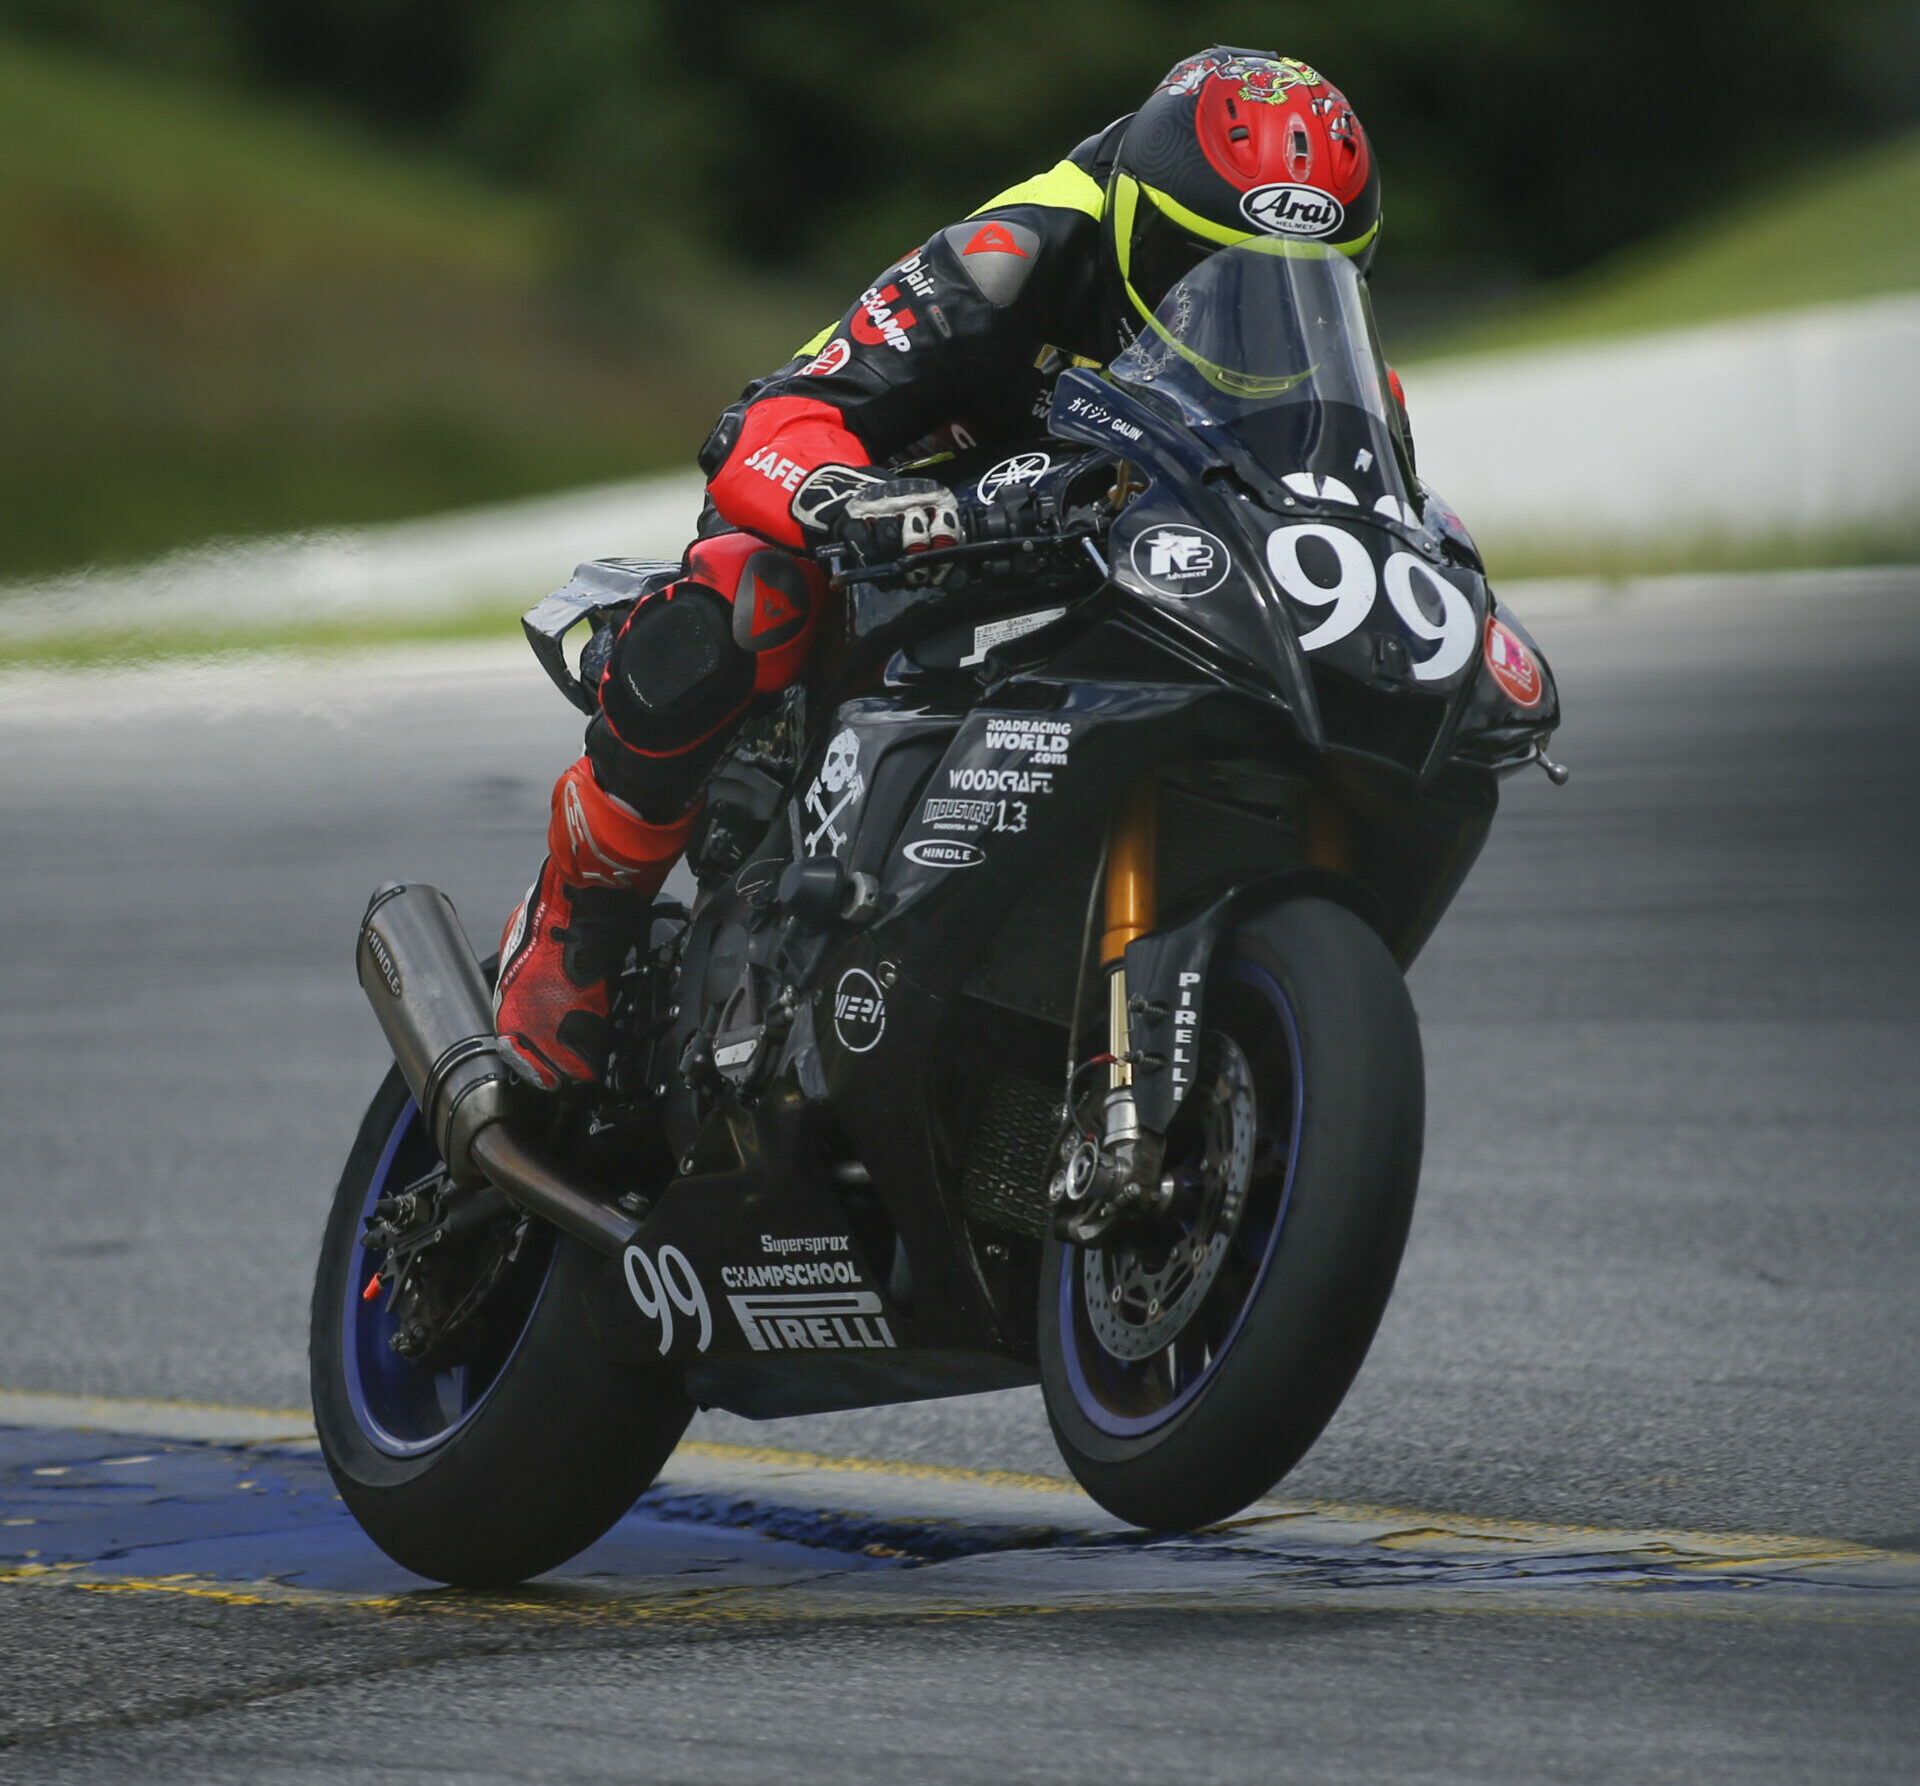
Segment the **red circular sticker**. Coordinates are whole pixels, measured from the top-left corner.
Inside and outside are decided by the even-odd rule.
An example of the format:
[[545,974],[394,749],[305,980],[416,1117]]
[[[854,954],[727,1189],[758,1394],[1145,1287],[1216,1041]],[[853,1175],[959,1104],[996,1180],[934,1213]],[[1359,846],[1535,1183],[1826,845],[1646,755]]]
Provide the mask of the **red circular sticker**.
[[837,371],[845,365],[850,357],[850,345],[844,337],[837,337],[811,362],[801,370],[802,375],[815,376],[827,375]]
[[1543,695],[1543,678],[1532,653],[1515,632],[1497,619],[1490,618],[1485,641],[1485,658],[1491,674],[1509,699],[1520,708],[1531,708],[1538,705]]

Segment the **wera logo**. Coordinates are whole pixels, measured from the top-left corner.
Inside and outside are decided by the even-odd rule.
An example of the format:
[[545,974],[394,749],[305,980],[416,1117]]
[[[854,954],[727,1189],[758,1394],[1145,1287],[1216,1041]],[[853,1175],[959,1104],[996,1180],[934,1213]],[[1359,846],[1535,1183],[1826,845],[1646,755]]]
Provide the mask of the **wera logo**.
[[1242,214],[1257,228],[1269,234],[1301,238],[1323,238],[1337,233],[1344,219],[1344,209],[1339,200],[1321,189],[1301,184],[1284,183],[1262,186],[1244,194],[1241,203]]

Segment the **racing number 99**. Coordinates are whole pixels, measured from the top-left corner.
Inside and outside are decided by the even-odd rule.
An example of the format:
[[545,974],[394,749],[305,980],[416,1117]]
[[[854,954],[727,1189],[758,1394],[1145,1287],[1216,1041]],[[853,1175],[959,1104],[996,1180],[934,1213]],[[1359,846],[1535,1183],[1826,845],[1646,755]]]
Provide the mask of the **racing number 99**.
[[[1267,555],[1274,576],[1288,596],[1305,607],[1332,609],[1325,620],[1298,637],[1305,652],[1323,648],[1349,636],[1369,618],[1383,580],[1389,601],[1410,634],[1439,648],[1412,666],[1416,681],[1437,681],[1453,675],[1473,657],[1479,630],[1468,598],[1424,561],[1409,552],[1397,551],[1388,558],[1382,577],[1377,578],[1372,558],[1360,540],[1338,528],[1319,523],[1300,523],[1277,529],[1268,538]],[[1339,575],[1331,586],[1315,582],[1300,561],[1300,546],[1307,539],[1319,540],[1333,553]],[[1441,618],[1435,622],[1421,605],[1416,579],[1441,603]]]
[[679,1249],[669,1244],[658,1249],[657,1265],[639,1245],[629,1245],[624,1256],[625,1276],[631,1295],[642,1316],[660,1323],[659,1353],[667,1356],[674,1341],[675,1311],[699,1322],[698,1352],[705,1353],[711,1341],[713,1328],[711,1311],[703,1289],[689,1261]]

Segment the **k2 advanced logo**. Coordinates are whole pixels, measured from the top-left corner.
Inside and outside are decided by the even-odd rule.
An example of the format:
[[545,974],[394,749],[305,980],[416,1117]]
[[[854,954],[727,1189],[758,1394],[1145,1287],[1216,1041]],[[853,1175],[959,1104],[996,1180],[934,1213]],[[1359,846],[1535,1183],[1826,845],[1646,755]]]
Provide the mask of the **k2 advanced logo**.
[[1133,570],[1145,586],[1159,594],[1183,598],[1203,595],[1221,587],[1232,564],[1226,544],[1207,530],[1188,526],[1162,526],[1145,529],[1134,541],[1130,553]]

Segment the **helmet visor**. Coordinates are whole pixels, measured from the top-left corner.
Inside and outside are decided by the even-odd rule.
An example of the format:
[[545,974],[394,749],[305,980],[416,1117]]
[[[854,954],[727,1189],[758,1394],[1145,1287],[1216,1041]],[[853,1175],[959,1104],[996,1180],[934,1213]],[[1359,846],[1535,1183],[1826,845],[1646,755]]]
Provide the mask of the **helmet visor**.
[[1157,308],[1170,290],[1219,245],[1197,237],[1179,225],[1145,194],[1136,209],[1128,274],[1128,278],[1142,306],[1149,312]]
[[1310,471],[1336,478],[1343,489],[1408,500],[1414,479],[1362,282],[1353,262],[1335,247],[1258,237],[1211,253],[1170,290],[1135,341],[1109,368],[1111,378],[1173,406],[1198,431],[1223,430],[1282,471]]
[[1183,217],[1169,199],[1125,173],[1117,173],[1110,201],[1116,251],[1122,277],[1134,308],[1142,318],[1150,318],[1174,286],[1206,258],[1221,247],[1247,239],[1248,231],[1227,229],[1190,214]]
[[1135,345],[1114,364],[1115,376],[1159,375],[1164,389],[1167,371],[1183,365],[1188,377],[1171,381],[1177,389],[1204,388],[1214,404],[1259,404],[1288,399],[1351,402],[1384,419],[1388,408],[1385,387],[1358,276],[1349,261],[1335,249],[1262,237],[1210,253],[1163,298]]

